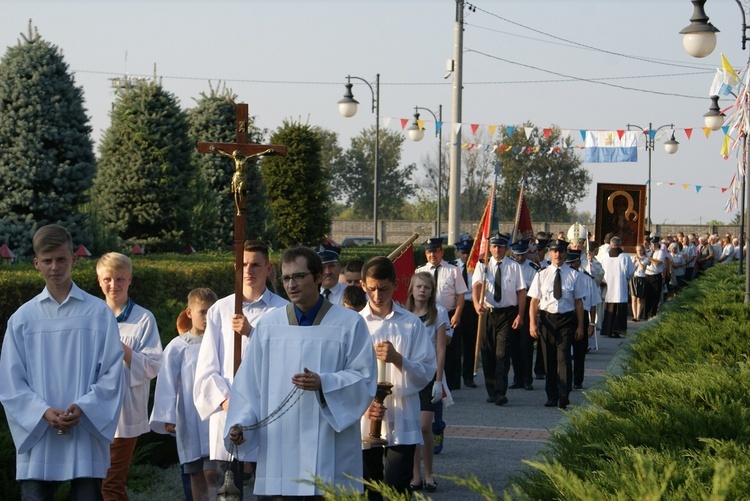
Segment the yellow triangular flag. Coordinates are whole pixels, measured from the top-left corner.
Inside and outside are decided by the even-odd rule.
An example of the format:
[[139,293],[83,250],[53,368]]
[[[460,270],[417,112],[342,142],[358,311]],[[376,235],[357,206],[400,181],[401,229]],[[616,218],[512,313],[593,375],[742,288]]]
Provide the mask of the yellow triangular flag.
[[709,138],[711,132],[711,128],[707,127],[704,127],[703,129],[704,135],[705,133],[706,138]]
[[489,133],[490,137],[493,137],[495,134],[497,127],[496,125],[489,125]]

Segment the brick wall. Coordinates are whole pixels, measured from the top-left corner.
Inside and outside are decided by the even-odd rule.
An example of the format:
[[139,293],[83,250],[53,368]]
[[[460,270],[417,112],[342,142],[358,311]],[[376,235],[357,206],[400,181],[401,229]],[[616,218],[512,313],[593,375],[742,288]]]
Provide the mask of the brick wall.
[[[416,231],[425,238],[434,235],[435,222],[395,220],[379,220],[379,233],[382,243],[395,244],[405,241]],[[662,236],[673,235],[680,231],[687,234],[691,233],[700,234],[717,232],[722,236],[727,232],[735,235],[739,235],[739,225],[714,226],[686,225],[673,224],[675,225],[652,225],[652,233],[657,233]],[[331,238],[340,243],[345,237],[364,236],[371,237],[373,233],[373,225],[372,220],[334,220]],[[546,231],[555,235],[560,231],[567,232],[572,223],[552,222],[534,222],[533,226],[536,231]],[[463,221],[460,225],[460,233],[476,234],[478,222]],[[508,233],[512,230],[512,222],[500,222],[500,231]],[[443,221],[441,225],[442,233],[447,233],[448,229],[447,221]],[[591,224],[586,226],[591,233],[595,235],[595,226]]]

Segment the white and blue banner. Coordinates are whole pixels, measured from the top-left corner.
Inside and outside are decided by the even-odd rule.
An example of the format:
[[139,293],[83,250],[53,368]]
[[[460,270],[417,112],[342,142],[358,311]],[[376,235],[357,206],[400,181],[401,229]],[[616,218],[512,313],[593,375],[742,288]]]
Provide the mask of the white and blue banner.
[[636,132],[632,131],[590,131],[586,132],[584,158],[584,163],[637,162],[637,139]]

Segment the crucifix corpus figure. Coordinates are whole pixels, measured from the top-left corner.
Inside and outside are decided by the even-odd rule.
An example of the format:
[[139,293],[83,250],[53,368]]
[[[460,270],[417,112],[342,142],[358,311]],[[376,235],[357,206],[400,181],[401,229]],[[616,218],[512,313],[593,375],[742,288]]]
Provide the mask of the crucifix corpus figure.
[[[248,104],[239,102],[236,107],[236,138],[234,143],[200,142],[196,146],[200,153],[219,154],[233,159],[235,163],[235,172],[232,178],[231,186],[236,208],[234,222],[235,261],[235,314],[242,314],[242,288],[243,248],[245,237],[247,176],[248,162],[264,155],[286,155],[286,146],[253,144],[248,142]],[[238,370],[241,360],[241,337],[240,333],[235,332],[234,351],[234,373]]]

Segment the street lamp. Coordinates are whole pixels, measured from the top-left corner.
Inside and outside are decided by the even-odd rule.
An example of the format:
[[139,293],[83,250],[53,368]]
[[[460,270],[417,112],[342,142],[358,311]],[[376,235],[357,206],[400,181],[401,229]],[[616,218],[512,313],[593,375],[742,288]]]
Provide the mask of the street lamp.
[[720,31],[710,23],[709,19],[704,10],[705,0],[691,0],[694,6],[694,11],[692,17],[690,18],[691,24],[679,32],[684,35],[683,44],[686,51],[693,57],[702,58],[708,56],[714,49],[716,45],[716,34]]
[[375,89],[367,80],[360,77],[348,75],[344,97],[338,101],[338,108],[341,115],[347,118],[356,115],[358,102],[353,98],[351,79],[362,81],[367,85],[372,94],[372,111],[376,116],[375,160],[374,164],[373,183],[373,244],[379,243],[378,234],[378,187],[379,165],[380,111],[380,97],[379,93],[380,85],[380,75],[376,74]]
[[709,97],[712,101],[708,112],[704,114],[704,124],[713,131],[717,131],[723,126],[726,119],[726,115],[721,110],[718,103],[719,97],[717,94]]
[[[627,124],[628,131],[633,127],[642,131],[646,136],[646,149],[648,153],[648,182],[647,205],[648,231],[651,231],[652,220],[651,217],[651,196],[652,174],[652,152],[654,148],[654,144],[656,133],[660,130],[666,128],[675,129],[673,124],[663,125],[654,130],[650,122],[647,130],[637,125]],[[665,151],[669,154],[673,154],[677,152],[679,144],[675,139],[673,131],[670,139],[664,143]]]
[[[750,202],[750,185],[747,181],[747,177],[750,173],[750,137],[746,131],[742,134],[743,156],[744,165],[743,170],[741,206],[740,254],[738,274],[742,275],[742,270],[746,235],[750,234],[750,217],[746,217],[745,210],[746,201]],[[690,22],[692,27],[693,18],[699,17],[706,18],[701,21],[696,20],[699,24],[704,23],[711,28],[691,31],[693,38],[707,39],[712,38],[704,33],[713,30],[714,35],[719,30],[711,25],[705,12],[697,13],[702,10],[706,0],[692,0],[694,7],[694,12]],[[696,57],[703,57],[711,53],[715,46],[715,40],[711,46],[710,41],[704,45],[705,39],[701,43],[701,48],[694,51],[688,49],[688,42],[682,41],[687,53]],[[742,50],[746,49],[748,39],[747,32],[748,28],[746,20],[745,8],[740,0],[734,0],[742,13],[742,27],[741,42]],[[750,119],[750,102],[746,92],[743,102],[739,103],[742,113],[742,122],[747,124]],[[716,117],[716,110],[721,115],[718,103],[718,96],[711,96],[712,105],[708,113],[704,115],[707,127],[709,127],[709,115]],[[744,304],[750,304],[750,266],[746,266],[746,278]],[[712,118],[714,125],[718,123],[719,118]],[[747,63],[750,65],[750,55]],[[722,123],[716,130],[723,125],[723,118]]]
[[435,235],[441,235],[441,208],[442,186],[442,103],[439,107],[437,117],[433,111],[428,108],[415,106],[414,122],[407,128],[408,135],[411,140],[417,142],[421,140],[424,136],[424,128],[419,126],[419,110],[423,110],[429,112],[435,120],[436,128],[435,134],[438,139],[438,186],[437,209],[436,228]]

